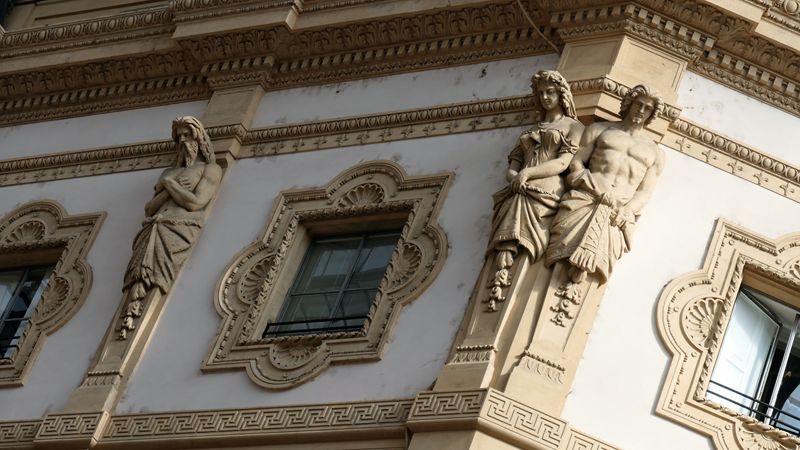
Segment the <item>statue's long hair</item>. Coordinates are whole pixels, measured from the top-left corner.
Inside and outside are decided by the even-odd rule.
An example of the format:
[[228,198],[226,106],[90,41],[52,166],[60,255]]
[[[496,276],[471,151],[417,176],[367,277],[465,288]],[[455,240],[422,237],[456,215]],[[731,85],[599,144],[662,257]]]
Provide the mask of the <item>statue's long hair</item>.
[[644,96],[653,99],[655,107],[652,113],[645,121],[645,125],[650,125],[664,109],[664,103],[659,94],[656,90],[641,84],[633,87],[625,94],[621,102],[620,110],[619,114],[621,119],[624,119],[627,115],[634,99],[640,96]]
[[559,72],[550,70],[539,70],[531,79],[531,85],[534,92],[534,109],[539,116],[539,120],[544,119],[545,111],[541,104],[536,88],[543,83],[550,83],[556,86],[558,90],[560,104],[565,115],[573,119],[577,119],[576,111],[572,94],[568,83]]
[[172,125],[172,138],[176,145],[178,156],[178,160],[177,164],[181,166],[185,165],[186,154],[181,147],[177,132],[178,128],[185,126],[190,129],[192,136],[198,143],[198,154],[202,156],[206,163],[211,163],[215,162],[214,152],[211,140],[202,123],[196,118],[192,116],[182,116],[173,120]]

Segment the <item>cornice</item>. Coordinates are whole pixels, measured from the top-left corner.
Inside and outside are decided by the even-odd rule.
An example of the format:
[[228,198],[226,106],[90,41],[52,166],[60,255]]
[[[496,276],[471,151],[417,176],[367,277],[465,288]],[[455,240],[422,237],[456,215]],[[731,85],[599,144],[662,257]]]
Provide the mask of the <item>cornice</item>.
[[211,89],[200,75],[181,76],[160,78],[107,86],[100,86],[52,94],[37,95],[20,99],[0,100],[0,126],[38,121],[53,120],[113,111],[204,99],[211,97]]
[[138,11],[62,24],[5,32],[0,39],[0,59],[46,52],[59,51],[77,47],[87,46],[151,36],[168,34],[174,29],[172,13],[166,6],[142,11]]
[[[188,96],[152,95],[151,90],[195,74],[198,91],[209,87],[201,69],[206,64],[244,57],[275,57],[272,73],[217,74],[213,87],[255,82],[274,89],[318,84],[547,52],[547,45],[528,27],[515,2],[507,0],[448,9],[433,9],[403,16],[401,10],[384,19],[343,23],[297,32],[288,24],[227,32],[176,40],[175,45],[183,49],[155,55],[137,55],[105,61],[81,62],[49,69],[27,70],[1,78],[3,124],[143,106],[184,99]],[[791,112],[799,115],[800,50],[779,45],[755,33],[753,19],[738,18],[719,8],[687,0],[640,0],[616,4],[605,0],[560,1],[526,2],[525,6],[542,25],[541,30],[555,40],[623,31],[690,60],[689,69]],[[113,42],[129,41],[155,36],[168,37],[178,21],[208,20],[211,16],[242,15],[254,8],[291,8],[300,14],[373,3],[378,7],[386,1],[344,0],[333,1],[175,0],[168,6],[50,27],[3,33],[0,58],[68,51]],[[792,33],[799,23],[798,0],[752,0],[753,4],[764,9],[763,17]],[[111,87],[128,92],[134,83],[141,83],[135,94],[144,100],[97,102],[100,91],[86,91],[96,87]],[[36,112],[31,114],[25,105],[37,105]],[[117,83],[129,83],[123,89]]]
[[[215,139],[234,138],[242,143],[239,159],[337,148],[528,125],[534,122],[530,109],[533,103],[529,96],[516,96],[400,111],[275,126],[249,130],[239,126],[209,128],[209,132]],[[679,119],[680,109],[667,104],[661,116],[669,122],[669,128],[661,143],[671,148],[792,200],[800,203],[800,168],[686,119]],[[6,186],[165,167],[175,162],[170,140],[98,149],[43,155],[0,161],[0,186]],[[628,88],[608,78],[600,78],[570,82],[573,93],[602,92],[621,98]]]

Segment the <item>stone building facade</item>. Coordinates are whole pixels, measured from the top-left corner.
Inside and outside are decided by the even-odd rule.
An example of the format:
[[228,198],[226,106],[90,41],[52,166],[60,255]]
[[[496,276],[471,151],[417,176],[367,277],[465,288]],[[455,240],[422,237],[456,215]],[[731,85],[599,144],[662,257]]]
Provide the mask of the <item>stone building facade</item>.
[[[0,29],[0,449],[318,449],[779,450],[800,448],[791,387],[800,285],[800,3],[794,0],[159,0],[38,0],[0,3],[8,12]],[[725,396],[719,389],[738,357],[752,391]],[[761,308],[776,327],[757,332],[767,319],[741,319],[747,301]],[[310,278],[334,290],[313,289]]]

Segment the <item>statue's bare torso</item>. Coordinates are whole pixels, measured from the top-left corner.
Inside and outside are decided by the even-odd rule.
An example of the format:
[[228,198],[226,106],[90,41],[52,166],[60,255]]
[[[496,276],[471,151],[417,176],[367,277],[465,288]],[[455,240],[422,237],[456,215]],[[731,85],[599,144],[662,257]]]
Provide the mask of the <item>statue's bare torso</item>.
[[618,123],[604,123],[591,126],[586,133],[597,133],[594,149],[588,162],[588,168],[598,185],[609,193],[613,193],[614,197],[622,201],[630,200],[637,191],[649,170],[659,164],[663,158],[661,151],[653,141],[645,133],[631,133],[620,129]]

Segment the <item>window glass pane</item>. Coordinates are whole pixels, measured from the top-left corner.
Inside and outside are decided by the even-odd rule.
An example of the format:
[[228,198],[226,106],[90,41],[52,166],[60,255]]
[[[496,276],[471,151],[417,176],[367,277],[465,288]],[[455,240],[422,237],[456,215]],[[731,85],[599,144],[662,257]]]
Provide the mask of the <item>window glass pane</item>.
[[11,285],[8,281],[12,275],[17,275],[16,292],[12,291],[13,297],[3,302],[5,306],[1,311],[3,320],[0,324],[0,357],[11,357],[15,351],[21,337],[46,286],[53,266],[17,270],[0,272],[0,292],[7,296]]
[[287,297],[277,321],[269,324],[264,334],[294,333],[319,330],[356,329],[362,326],[377,293],[378,287],[400,236],[399,232],[382,232],[370,235],[327,238],[318,239],[311,243],[296,279]]
[[385,273],[390,259],[399,238],[399,234],[390,234],[392,235],[375,236],[367,239],[358,260],[355,270],[347,288],[377,288]]
[[37,302],[46,285],[46,278],[52,270],[48,267],[31,269],[28,273],[19,289],[15,298],[10,307],[7,317],[13,319],[17,319],[30,317]]
[[352,267],[357,254],[361,238],[347,238],[345,239],[330,239],[314,242],[309,250],[298,278],[293,289],[294,293],[302,293],[339,291],[349,271]]
[[9,270],[7,271],[0,271],[0,320],[2,319],[14,292],[24,273],[24,270]]
[[376,296],[378,290],[360,290],[345,292],[343,296],[339,311],[336,317],[352,317],[355,319],[349,319],[345,321],[345,325],[360,325],[364,322],[364,317],[368,314],[370,307]]
[[726,331],[712,376],[712,381],[726,387],[724,388],[712,385],[709,389],[720,395],[709,392],[709,397],[716,402],[747,415],[752,413],[746,408],[735,403],[754,408],[754,402],[747,397],[756,398],[771,348],[779,329],[778,324],[741,291],[737,296],[734,306],[734,310]]
[[289,299],[289,308],[287,308],[286,313],[282,321],[303,321],[323,319],[327,319],[331,317],[336,307],[336,301],[339,293],[327,293],[323,294],[292,295]]

